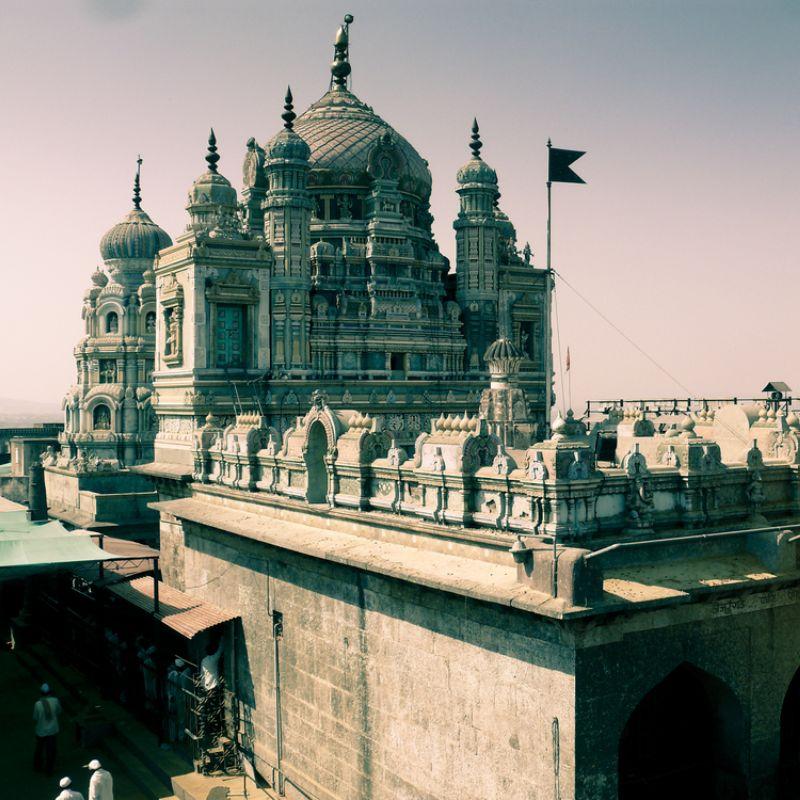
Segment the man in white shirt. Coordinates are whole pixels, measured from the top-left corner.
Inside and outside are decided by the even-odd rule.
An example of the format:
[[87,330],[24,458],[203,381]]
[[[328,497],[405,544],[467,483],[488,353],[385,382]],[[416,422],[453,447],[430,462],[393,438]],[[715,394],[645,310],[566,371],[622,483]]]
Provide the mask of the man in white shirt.
[[220,680],[220,671],[219,664],[223,649],[223,641],[221,638],[215,652],[211,652],[211,647],[209,644],[207,655],[202,659],[200,667],[201,679],[202,688],[209,692],[219,686]]
[[60,787],[62,790],[54,800],[84,800],[83,795],[79,792],[70,788],[71,786],[71,779],[68,777],[63,777],[60,781]]
[[61,705],[57,697],[52,696],[50,686],[46,683],[41,686],[41,697],[34,703],[33,714],[34,729],[36,741],[34,756],[34,771],[41,772],[51,775],[54,769],[56,754],[57,737],[59,730],[58,718],[61,713]]
[[101,764],[98,759],[93,759],[87,766],[92,772],[89,784],[88,796],[88,800],[113,800],[113,780],[110,772],[102,768]]
[[223,724],[223,699],[220,670],[220,660],[223,650],[223,640],[220,639],[215,652],[212,643],[208,644],[205,657],[201,660],[200,669],[200,680],[201,698],[199,707],[200,715],[198,732],[205,747],[213,745],[222,732]]

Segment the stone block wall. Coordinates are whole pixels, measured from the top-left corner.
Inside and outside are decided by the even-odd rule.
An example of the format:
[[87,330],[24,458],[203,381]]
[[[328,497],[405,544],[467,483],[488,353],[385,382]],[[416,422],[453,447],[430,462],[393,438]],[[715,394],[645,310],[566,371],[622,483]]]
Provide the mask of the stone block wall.
[[[258,769],[269,776],[275,763],[275,704],[271,610],[283,613],[283,637],[278,640],[284,757],[288,796],[300,796],[292,783],[321,800],[473,800],[551,797],[558,779],[562,800],[573,799],[574,689],[572,650],[560,626],[514,611],[306,557],[186,522],[182,525],[165,516],[161,526],[163,570],[166,581],[243,616],[235,653],[228,653],[229,681],[239,696],[246,730],[252,736]],[[556,767],[553,720],[557,719],[560,759]]]

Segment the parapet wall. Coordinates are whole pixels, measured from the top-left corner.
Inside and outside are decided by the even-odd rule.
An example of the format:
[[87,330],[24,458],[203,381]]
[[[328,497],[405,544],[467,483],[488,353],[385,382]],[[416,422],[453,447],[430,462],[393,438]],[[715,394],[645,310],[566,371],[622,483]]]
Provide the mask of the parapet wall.
[[253,492],[263,492],[338,507],[386,511],[445,525],[488,528],[579,543],[606,537],[646,537],[657,530],[753,527],[789,520],[800,511],[800,423],[796,419],[740,407],[719,410],[716,423],[709,415],[687,418],[661,433],[642,415],[630,414],[617,422],[617,462],[598,465],[596,454],[597,430],[590,432],[570,415],[554,424],[552,438],[523,449],[505,448],[480,416],[440,417],[417,439],[413,456],[398,446],[377,420],[355,411],[333,411],[319,397],[311,410],[282,435],[257,414],[244,414],[223,429],[211,414],[194,436],[193,479]]

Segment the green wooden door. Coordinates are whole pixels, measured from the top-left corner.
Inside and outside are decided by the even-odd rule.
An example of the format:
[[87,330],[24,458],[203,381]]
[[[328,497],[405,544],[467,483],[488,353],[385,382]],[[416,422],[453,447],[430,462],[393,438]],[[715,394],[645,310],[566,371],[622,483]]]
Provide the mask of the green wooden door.
[[215,347],[217,367],[238,368],[244,367],[245,357],[245,310],[243,306],[218,304],[216,315],[216,336]]

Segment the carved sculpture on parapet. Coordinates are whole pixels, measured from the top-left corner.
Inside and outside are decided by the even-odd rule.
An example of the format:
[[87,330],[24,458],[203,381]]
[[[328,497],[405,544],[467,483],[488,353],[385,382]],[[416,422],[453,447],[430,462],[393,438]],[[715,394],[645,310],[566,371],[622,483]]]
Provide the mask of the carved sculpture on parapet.
[[630,480],[627,499],[627,531],[631,533],[639,533],[652,530],[654,509],[654,496],[651,484],[651,477],[646,460],[636,443],[633,450],[622,463]]
[[766,519],[761,515],[761,510],[766,500],[766,494],[764,490],[762,477],[763,461],[763,456],[758,446],[758,442],[754,438],[752,448],[748,451],[746,459],[748,471],[748,483],[746,489],[747,504],[753,523],[766,523]]
[[519,387],[517,378],[523,355],[513,342],[506,337],[501,337],[488,347],[484,356],[490,372],[490,387],[482,392],[479,405],[479,414],[487,423],[489,429],[501,442],[504,446],[523,449],[528,447],[535,439],[537,426],[529,420],[527,399],[523,390]]

